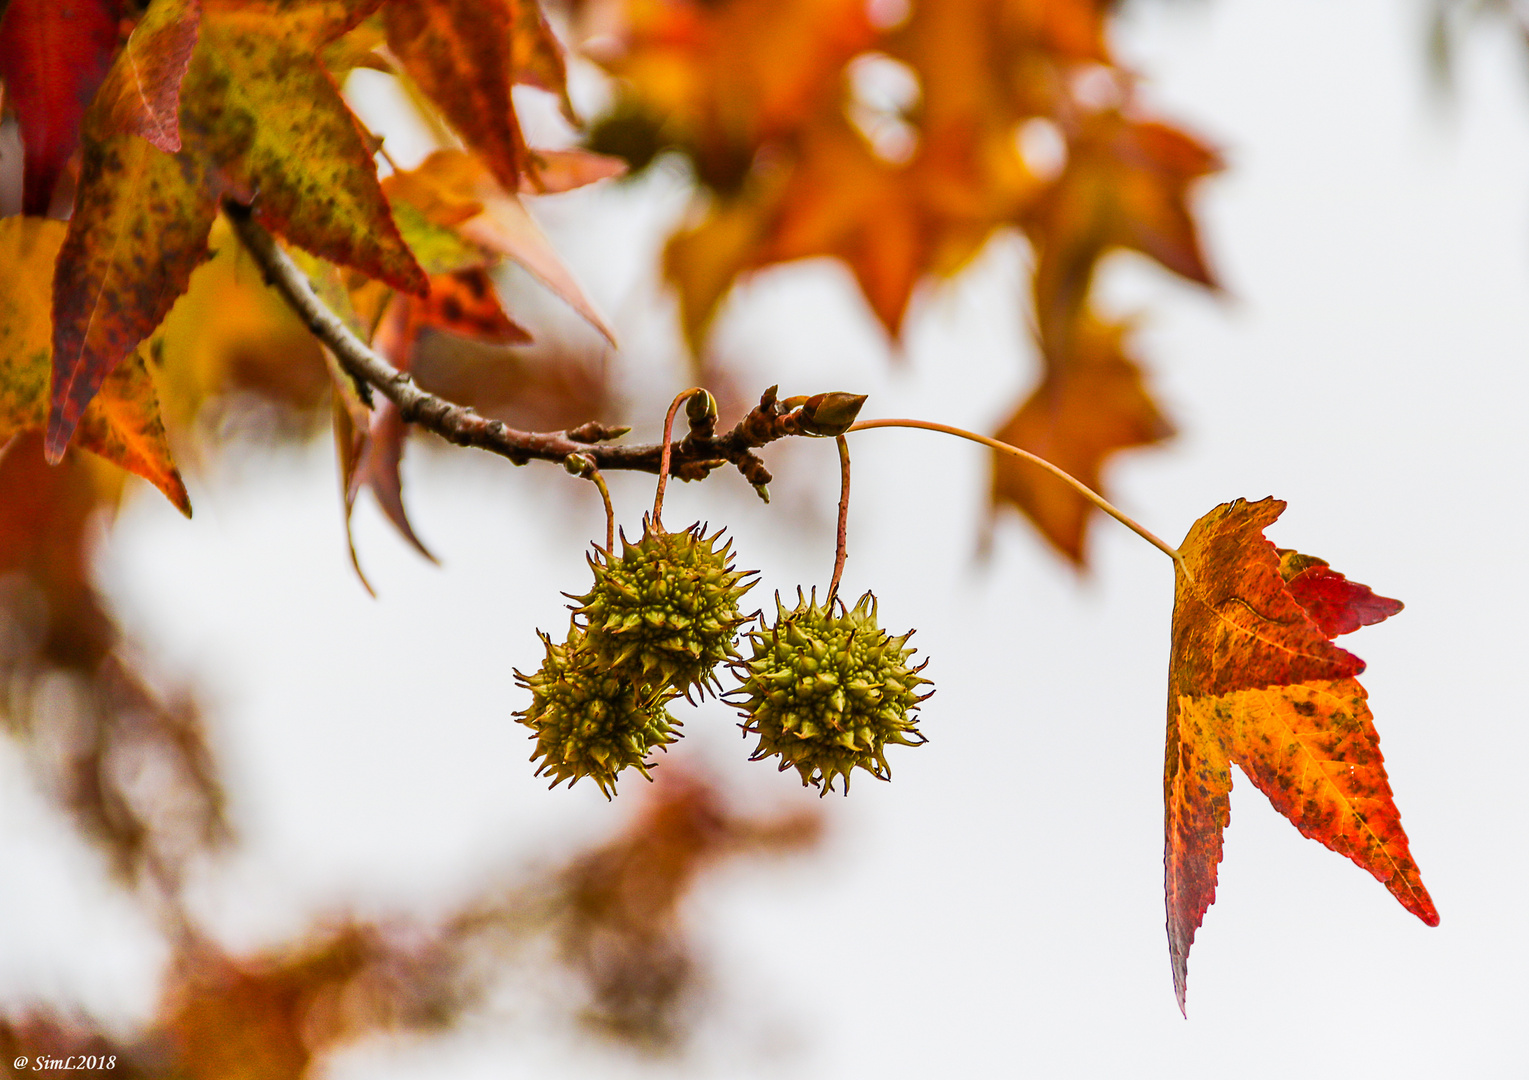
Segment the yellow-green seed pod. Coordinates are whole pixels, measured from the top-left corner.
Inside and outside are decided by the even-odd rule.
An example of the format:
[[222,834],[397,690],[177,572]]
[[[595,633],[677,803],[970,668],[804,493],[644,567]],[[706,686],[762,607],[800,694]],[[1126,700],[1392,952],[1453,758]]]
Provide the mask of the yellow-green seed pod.
[[514,671],[517,681],[532,692],[531,706],[515,715],[518,721],[533,729],[536,745],[530,760],[542,759],[535,775],[551,775],[553,788],[566,779],[571,786],[583,777],[591,777],[609,799],[614,793],[617,774],[631,766],[650,779],[651,751],[677,740],[679,723],[665,711],[674,691],[640,686],[610,670],[589,650],[583,630],[571,623],[567,642],[557,645],[546,635],[538,632],[546,648],[545,662],[533,676]]
[[716,665],[738,657],[735,640],[745,618],[739,611],[739,600],[753,585],[752,572],[738,572],[730,565],[731,541],[718,549],[721,530],[706,538],[699,523],[677,533],[662,532],[645,519],[641,542],[632,544],[622,535],[620,557],[597,546],[588,560],[595,577],[594,587],[582,596],[571,596],[575,618],[583,620],[587,648],[614,672],[640,685],[667,687],[686,695],[716,686]]
[[886,744],[920,745],[926,740],[916,727],[915,712],[930,693],[916,694],[917,687],[929,684],[919,673],[925,665],[910,667],[908,661],[915,651],[905,645],[912,632],[893,638],[878,627],[876,598],[868,591],[852,609],[817,606],[815,591],[809,600],[798,590],[798,604],[788,612],[778,597],[776,623],[748,633],[753,656],[734,665],[743,680],[736,694],[745,733],[760,737],[750,760],[779,755],[781,771],[795,766],[806,785],[821,786],[825,794],[841,776],[847,795],[851,771],[858,766],[879,779],[891,778],[884,754]]

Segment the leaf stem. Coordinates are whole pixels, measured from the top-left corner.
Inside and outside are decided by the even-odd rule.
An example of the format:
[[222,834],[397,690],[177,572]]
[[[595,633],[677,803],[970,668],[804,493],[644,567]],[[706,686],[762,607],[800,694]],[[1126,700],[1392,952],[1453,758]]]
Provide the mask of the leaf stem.
[[847,558],[847,523],[850,494],[850,459],[847,441],[842,434],[836,437],[841,471],[841,490],[838,511],[835,564],[825,603],[825,610],[832,610]]
[[608,487],[599,469],[591,458],[586,454],[571,454],[564,461],[565,470],[574,475],[590,480],[597,488],[602,498],[606,519],[606,540],[605,551],[613,551],[615,534],[615,520],[613,506]]
[[857,422],[847,430],[853,432],[877,428],[909,428],[933,431],[956,436],[988,447],[998,452],[1022,459],[1038,466],[1069,485],[1096,507],[1112,517],[1173,559],[1187,572],[1182,555],[1178,549],[1167,543],[1106,500],[1091,488],[1068,473],[1034,453],[990,437],[957,427],[936,422],[903,418],[884,418]]
[[679,393],[673,400],[667,412],[663,430],[661,455],[652,516],[655,532],[662,532],[661,514],[667,483],[672,452],[672,436],[674,420],[680,406],[696,395],[709,393],[703,388],[693,387]]

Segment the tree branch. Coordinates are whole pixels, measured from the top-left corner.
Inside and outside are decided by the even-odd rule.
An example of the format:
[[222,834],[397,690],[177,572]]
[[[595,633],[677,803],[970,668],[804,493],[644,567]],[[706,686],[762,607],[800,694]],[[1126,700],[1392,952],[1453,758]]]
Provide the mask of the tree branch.
[[[599,470],[631,470],[657,473],[664,448],[662,444],[610,444],[628,430],[591,422],[560,432],[525,432],[429,393],[362,341],[319,297],[308,278],[264,228],[254,221],[250,208],[226,199],[222,207],[240,240],[262,270],[265,277],[350,376],[380,392],[397,406],[402,418],[454,444],[493,452],[519,465],[534,459],[561,462],[573,453],[588,459]],[[793,409],[781,404],[773,386],[762,395],[760,403],[731,430],[717,436],[712,429],[714,419],[691,417],[691,432],[670,445],[671,473],[684,480],[700,479],[729,462],[767,499],[764,487],[772,478],[754,449],[787,436],[813,434],[811,408],[791,402]]]

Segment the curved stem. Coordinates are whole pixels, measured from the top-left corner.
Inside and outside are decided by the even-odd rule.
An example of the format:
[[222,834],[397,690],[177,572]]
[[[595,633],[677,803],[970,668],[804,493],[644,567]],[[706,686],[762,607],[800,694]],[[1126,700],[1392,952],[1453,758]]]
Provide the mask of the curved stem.
[[610,552],[614,549],[615,521],[613,506],[608,487],[598,468],[592,470],[589,478],[597,487],[602,497],[607,518],[606,539],[606,551]]
[[852,432],[877,428],[910,428],[934,431],[957,436],[1034,464],[1071,486],[1089,502],[1171,557],[1188,573],[1182,554],[1177,549],[1160,538],[1110,503],[1082,482],[1038,455],[995,439],[960,428],[935,422],[901,418],[859,421],[847,429]]
[[679,407],[695,395],[707,393],[703,388],[693,387],[682,392],[674,398],[667,412],[663,430],[661,455],[652,516],[655,532],[662,531],[661,514],[667,482],[672,451],[672,436],[673,424]]
[[570,474],[590,480],[597,488],[602,498],[607,522],[605,551],[609,552],[613,549],[615,524],[613,506],[608,487],[598,467],[588,454],[576,453],[568,456],[564,461],[564,467]]
[[835,599],[847,558],[847,523],[850,493],[850,460],[847,441],[843,435],[838,435],[836,440],[841,470],[841,492],[838,511],[835,564],[825,603],[825,609],[831,611]]
[[597,487],[602,498],[607,521],[605,550],[610,553],[614,549],[615,519],[612,501],[608,487],[599,469],[592,464],[585,476]]

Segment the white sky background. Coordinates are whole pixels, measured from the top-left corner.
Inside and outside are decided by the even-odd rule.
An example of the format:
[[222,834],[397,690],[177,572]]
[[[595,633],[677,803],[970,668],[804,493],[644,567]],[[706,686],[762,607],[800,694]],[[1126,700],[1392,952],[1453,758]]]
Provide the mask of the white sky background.
[[[1204,4],[1144,4],[1118,28],[1117,47],[1147,78],[1145,101],[1224,148],[1231,168],[1201,189],[1205,240],[1231,296],[1214,302],[1128,256],[1109,269],[1106,293],[1118,311],[1146,311],[1139,348],[1182,434],[1167,450],[1134,455],[1108,478],[1117,502],[1170,540],[1220,501],[1277,495],[1291,504],[1270,535],[1407,604],[1404,614],[1342,641],[1371,665],[1364,676],[1404,825],[1443,922],[1429,930],[1350,862],[1302,838],[1239,774],[1217,899],[1192,950],[1187,1022],[1174,1005],[1163,926],[1161,770],[1172,565],[1112,522],[1095,523],[1092,573],[1078,580],[1013,517],[1001,524],[988,562],[973,557],[988,481],[980,450],[920,432],[857,435],[847,593],[876,589],[887,629],[914,627],[939,691],[923,711],[929,746],[890,754],[896,779],[826,800],[833,835],[823,855],[724,869],[694,896],[690,914],[709,951],[716,1006],[684,1068],[699,1076],[950,1076],[1524,1076],[1529,1067],[1529,937],[1523,905],[1529,837],[1524,643],[1529,309],[1529,84],[1521,55],[1501,36],[1469,39],[1452,108],[1430,93],[1417,12],[1386,0],[1217,0]],[[558,856],[616,829],[636,800],[607,804],[590,785],[548,793],[531,775],[511,665],[534,669],[542,654],[532,629],[566,626],[561,590],[584,587],[583,542],[603,528],[594,494],[556,469],[415,452],[405,466],[414,523],[446,565],[424,565],[365,508],[357,539],[381,601],[367,600],[345,565],[330,447],[314,449],[227,470],[229,482],[192,489],[197,518],[188,525],[157,497],[134,501],[103,559],[127,621],[162,665],[204,686],[246,844],[205,886],[202,905],[232,943],[256,946],[295,932],[311,913],[354,905],[372,913],[445,904],[499,867]],[[1012,243],[916,305],[905,365],[894,368],[845,274],[827,264],[762,276],[729,307],[719,343],[744,389],[869,391],[866,415],[916,415],[990,430],[1035,377],[1019,310],[1024,257]],[[117,1011],[152,980],[154,953],[79,852],[64,861],[5,750],[7,886],[0,898],[0,986]],[[774,452],[777,505],[764,508],[736,477],[673,488],[666,520],[726,522],[767,591],[826,581],[832,561],[833,447],[826,442]],[[543,221],[627,343],[628,370],[672,356],[639,278],[676,198],[655,182],[541,203]],[[336,1077],[660,1076],[680,1071],[572,1043],[533,1008],[442,1041],[369,1044],[335,1060]],[[687,717],[684,750],[719,768],[749,806],[801,799],[795,776],[748,764],[729,709],[712,706]],[[650,479],[616,477],[618,512],[630,527],[652,495]],[[642,435],[674,387],[632,385]]]

